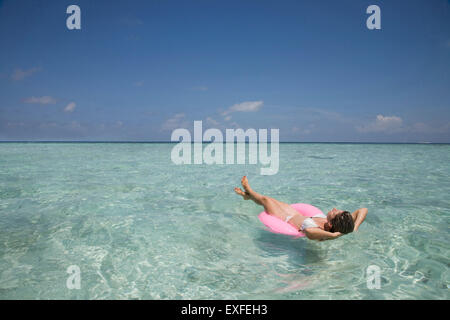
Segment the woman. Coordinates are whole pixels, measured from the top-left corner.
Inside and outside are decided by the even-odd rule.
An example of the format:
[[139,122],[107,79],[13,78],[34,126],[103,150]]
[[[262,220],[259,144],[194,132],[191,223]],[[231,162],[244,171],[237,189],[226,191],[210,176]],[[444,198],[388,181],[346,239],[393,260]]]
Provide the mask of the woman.
[[303,232],[309,239],[321,241],[335,239],[343,235],[357,230],[366,217],[368,211],[367,208],[360,208],[352,213],[334,208],[326,215],[322,214],[316,215],[310,218],[306,217],[302,215],[288,204],[282,202],[272,198],[258,194],[250,188],[247,177],[243,176],[241,183],[245,191],[237,187],[234,189],[237,194],[242,196],[244,200],[252,200],[256,203],[263,206],[266,212],[287,222]]

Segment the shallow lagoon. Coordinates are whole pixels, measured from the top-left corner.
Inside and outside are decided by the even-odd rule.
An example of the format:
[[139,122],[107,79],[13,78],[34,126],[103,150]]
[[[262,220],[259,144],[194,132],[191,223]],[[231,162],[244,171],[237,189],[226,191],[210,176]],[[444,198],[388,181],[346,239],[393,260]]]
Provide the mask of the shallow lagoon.
[[[260,176],[261,165],[174,165],[169,157],[174,144],[112,143],[0,143],[0,298],[9,299],[449,299],[449,291],[450,145],[418,144],[281,144],[279,173],[271,176]],[[244,201],[232,192],[245,174],[255,190],[286,202],[304,202],[313,204],[326,212],[334,207],[351,211],[361,207],[369,208],[368,217],[358,232],[335,240],[317,243],[304,239],[297,240],[267,232],[257,218],[260,208],[252,202]],[[81,290],[70,290],[66,288],[67,268],[75,264],[81,269]],[[381,289],[368,289],[366,271],[371,264],[381,269]]]

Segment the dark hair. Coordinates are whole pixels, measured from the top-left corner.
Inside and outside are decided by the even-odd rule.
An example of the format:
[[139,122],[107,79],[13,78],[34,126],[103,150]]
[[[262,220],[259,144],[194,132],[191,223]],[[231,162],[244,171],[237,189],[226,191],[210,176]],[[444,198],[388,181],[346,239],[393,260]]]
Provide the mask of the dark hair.
[[339,232],[345,234],[352,232],[353,232],[354,228],[354,223],[353,219],[351,215],[348,211],[345,211],[339,214],[338,214],[330,221],[331,225],[331,232]]

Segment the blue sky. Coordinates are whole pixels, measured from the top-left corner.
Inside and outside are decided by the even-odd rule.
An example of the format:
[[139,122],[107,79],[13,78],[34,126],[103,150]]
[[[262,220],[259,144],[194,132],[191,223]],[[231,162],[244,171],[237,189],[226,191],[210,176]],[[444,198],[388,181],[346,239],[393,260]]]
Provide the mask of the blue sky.
[[[281,141],[421,142],[450,142],[450,1],[246,1],[168,1],[164,0],[152,1],[44,1],[0,0],[0,140],[107,140],[168,141],[174,128],[193,128],[193,120],[203,120],[203,128],[279,128]],[[81,7],[81,30],[68,30],[66,9],[71,3]],[[381,30],[368,30],[366,8],[373,3],[381,8]]]

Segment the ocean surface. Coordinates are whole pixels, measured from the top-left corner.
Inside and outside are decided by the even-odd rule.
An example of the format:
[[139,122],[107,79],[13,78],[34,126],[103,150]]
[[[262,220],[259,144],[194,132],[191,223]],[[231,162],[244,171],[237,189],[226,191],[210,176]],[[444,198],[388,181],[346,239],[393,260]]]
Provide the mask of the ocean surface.
[[[0,143],[0,299],[449,299],[450,215],[450,145],[418,144],[280,144],[278,173],[270,176],[260,175],[261,164],[230,165],[176,165],[170,160],[173,144],[151,143]],[[334,207],[350,211],[367,206],[369,213],[359,231],[332,241],[317,242],[269,233],[256,217],[263,209],[251,201],[244,201],[232,191],[247,174],[251,187],[256,191],[289,203],[303,202],[315,205],[326,213]],[[77,266],[80,271],[80,289],[68,289],[69,266]],[[379,284],[368,276],[368,267],[379,270]]]

